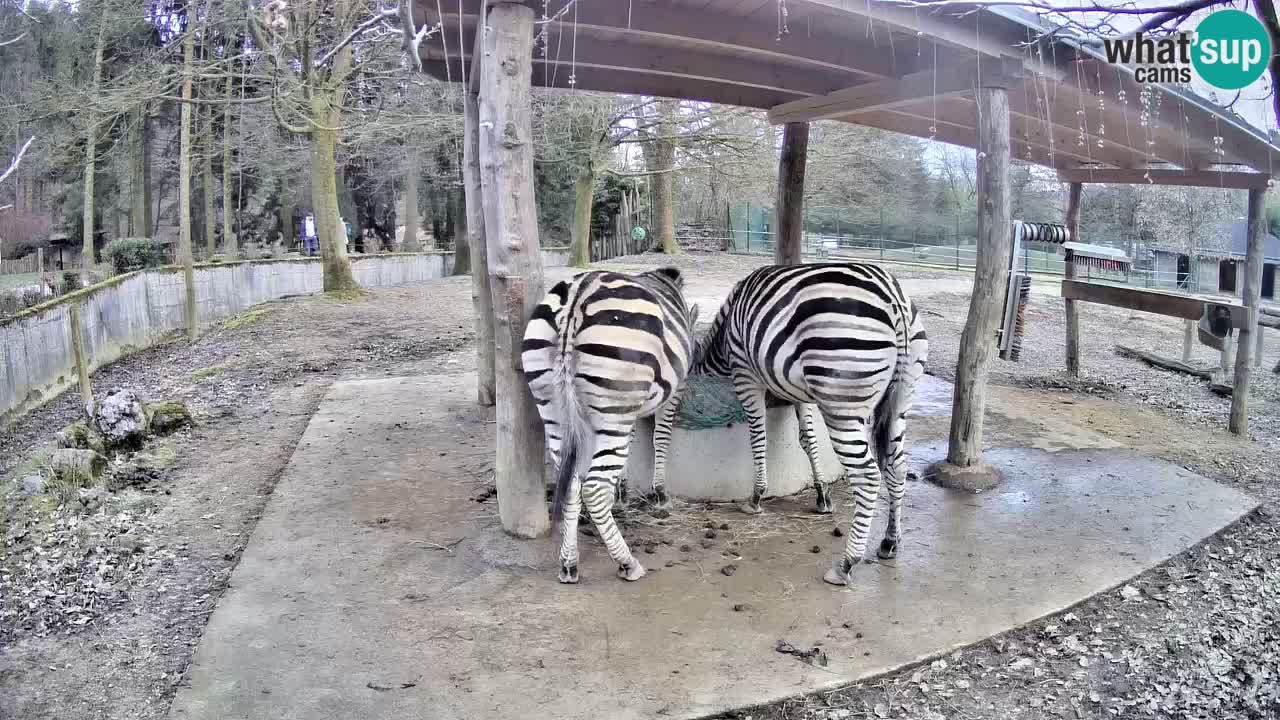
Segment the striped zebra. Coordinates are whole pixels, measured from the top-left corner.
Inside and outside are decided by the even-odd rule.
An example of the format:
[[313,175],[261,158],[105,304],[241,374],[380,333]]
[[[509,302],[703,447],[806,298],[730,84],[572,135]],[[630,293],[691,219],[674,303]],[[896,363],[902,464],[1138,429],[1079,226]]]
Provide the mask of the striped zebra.
[[905,474],[905,416],[911,405],[916,381],[923,372],[929,345],[916,307],[892,275],[877,265],[854,263],[765,266],[753,272],[734,286],[707,334],[698,340],[694,372],[730,377],[747,414],[755,472],[754,494],[742,510],[757,514],[766,489],[766,397],[770,395],[796,404],[802,444],[814,470],[818,513],[831,513],[830,481],[820,472],[811,406],[822,415],[854,496],[855,510],[845,550],[824,579],[833,584],[848,585],[851,568],[863,557],[883,473],[888,488],[890,511],[888,527],[878,553],[881,558],[895,557],[900,536]]
[[562,583],[578,582],[577,524],[583,503],[624,580],[637,581],[646,571],[631,553],[611,513],[636,421],[656,414],[654,436],[655,458],[654,489],[660,503],[665,502],[664,467],[678,390],[692,362],[692,328],[698,308],[687,308],[682,294],[683,278],[676,268],[663,268],[635,275],[592,270],[556,284],[534,310],[521,344],[524,373],[545,427],[545,440],[559,471],[553,499],[553,519],[562,525],[559,578]]

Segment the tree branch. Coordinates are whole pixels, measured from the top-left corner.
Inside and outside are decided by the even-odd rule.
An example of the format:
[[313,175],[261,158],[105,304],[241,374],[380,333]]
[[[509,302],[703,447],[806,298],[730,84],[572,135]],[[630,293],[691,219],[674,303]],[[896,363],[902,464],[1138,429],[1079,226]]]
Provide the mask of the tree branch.
[[1,183],[16,171],[24,155],[34,140],[34,136],[31,136],[19,150],[9,167],[0,176]]
[[0,41],[0,47],[4,47],[18,42],[27,36],[28,33],[24,31],[24,32],[9,40]]
[[1273,111],[1277,120],[1280,121],[1280,28],[1273,0],[1254,0],[1254,4],[1270,37],[1272,54],[1269,60],[1269,71],[1272,89],[1271,94],[1273,106]]
[[325,66],[341,50],[352,43],[365,32],[389,19],[398,17],[400,10],[383,9],[377,12],[374,16],[357,26],[344,38],[314,62],[314,66],[318,68]]

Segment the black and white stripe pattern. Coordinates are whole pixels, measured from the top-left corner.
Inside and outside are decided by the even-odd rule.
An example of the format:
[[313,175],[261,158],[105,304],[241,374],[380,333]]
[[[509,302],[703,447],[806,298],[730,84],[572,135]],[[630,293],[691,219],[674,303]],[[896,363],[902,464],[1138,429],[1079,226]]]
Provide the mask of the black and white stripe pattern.
[[632,555],[611,514],[635,424],[640,418],[655,415],[655,459],[654,488],[660,502],[666,497],[662,481],[677,392],[688,372],[693,350],[691,331],[697,308],[687,309],[682,292],[683,279],[676,268],[664,268],[636,275],[597,271],[587,272],[555,285],[533,312],[522,342],[522,361],[525,375],[544,423],[547,445],[559,470],[552,515],[563,523],[559,578],[564,583],[578,582],[577,524],[583,503],[624,580],[638,580],[646,571]]
[[760,501],[766,491],[766,396],[772,395],[795,404],[803,445],[814,469],[818,512],[832,512],[829,482],[820,471],[811,410],[815,405],[826,423],[836,455],[844,466],[856,506],[845,551],[824,579],[835,584],[847,584],[850,570],[863,556],[882,476],[889,490],[890,518],[879,556],[894,557],[900,535],[905,476],[905,417],[911,405],[916,381],[923,372],[929,346],[917,309],[891,274],[876,265],[854,263],[767,266],[751,273],[733,288],[706,336],[699,339],[694,372],[731,377],[748,418],[756,480],[751,501],[742,508],[748,512],[760,512]]

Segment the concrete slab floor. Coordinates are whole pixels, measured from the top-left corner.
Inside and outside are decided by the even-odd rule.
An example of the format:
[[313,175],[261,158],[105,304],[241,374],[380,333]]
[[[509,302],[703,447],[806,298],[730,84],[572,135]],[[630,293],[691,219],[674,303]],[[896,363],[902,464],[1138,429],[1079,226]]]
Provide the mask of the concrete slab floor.
[[[811,515],[812,493],[769,502],[763,515],[747,517],[729,507],[679,506],[667,521],[630,522],[627,535],[650,574],[635,584],[619,581],[604,549],[594,538],[582,537],[582,584],[564,587],[556,581],[554,540],[514,541],[499,532],[493,502],[477,503],[470,497],[490,478],[493,427],[473,405],[473,379],[460,375],[335,383],[311,422],[212,617],[170,715],[175,719],[290,718],[689,718],[842,684],[983,639],[1111,588],[1238,518],[1255,504],[1244,496],[1177,467],[1120,449],[992,449],[986,457],[1009,474],[1008,484],[983,495],[956,494],[921,482],[909,482],[904,540],[897,561],[859,566],[851,589],[832,588],[819,580],[844,538],[832,537],[833,520]],[[920,422],[910,462],[917,471],[946,449],[935,423]],[[821,643],[829,664],[817,668],[774,650],[780,639],[804,650]],[[730,527],[704,539],[701,519]],[[835,520],[847,529],[848,511],[840,494]]]

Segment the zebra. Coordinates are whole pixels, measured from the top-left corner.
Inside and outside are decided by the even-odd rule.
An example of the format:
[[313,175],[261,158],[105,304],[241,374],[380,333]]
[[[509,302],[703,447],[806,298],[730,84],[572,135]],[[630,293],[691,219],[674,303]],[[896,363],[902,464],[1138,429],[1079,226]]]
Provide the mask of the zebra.
[[733,287],[708,332],[697,340],[693,372],[729,377],[747,414],[755,472],[754,491],[742,510],[757,514],[766,489],[766,398],[770,395],[795,405],[802,443],[814,471],[818,513],[832,512],[830,485],[819,467],[812,412],[814,405],[825,421],[836,454],[844,468],[856,505],[844,553],[823,578],[829,583],[847,586],[852,566],[862,559],[883,474],[889,491],[890,518],[877,555],[886,560],[896,556],[901,529],[905,474],[905,417],[911,405],[915,386],[927,360],[928,343],[919,313],[894,276],[878,266],[859,262],[764,266],[752,272]]
[[534,311],[524,333],[521,359],[526,379],[544,425],[547,444],[558,471],[552,505],[553,521],[562,526],[559,577],[561,583],[578,583],[577,525],[583,503],[624,580],[636,581],[646,572],[631,553],[611,513],[635,425],[641,417],[655,416],[654,446],[655,450],[654,492],[660,505],[667,503],[664,483],[667,446],[677,405],[677,395],[691,365],[694,346],[691,330],[697,315],[697,307],[687,308],[683,295],[683,279],[678,268],[666,267],[634,275],[592,270],[555,284]]

